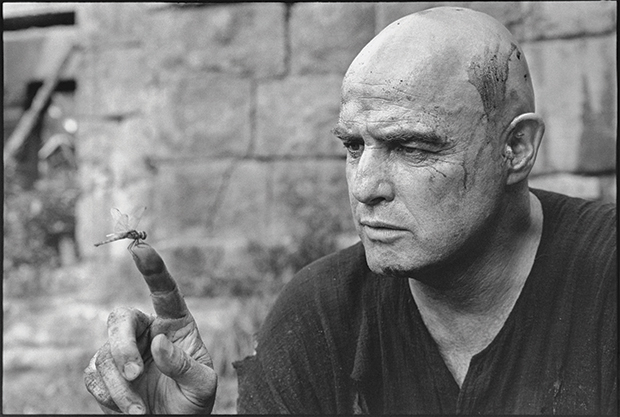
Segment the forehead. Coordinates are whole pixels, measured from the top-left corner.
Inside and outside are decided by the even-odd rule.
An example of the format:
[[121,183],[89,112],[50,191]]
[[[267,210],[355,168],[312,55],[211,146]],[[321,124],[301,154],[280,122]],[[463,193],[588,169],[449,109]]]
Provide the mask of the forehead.
[[398,77],[378,79],[375,72],[371,78],[372,82],[366,82],[362,76],[360,81],[349,79],[343,83],[343,94],[339,120],[339,130],[359,135],[365,132],[378,137],[401,131],[414,131],[421,134],[432,134],[450,141],[465,134],[471,134],[480,123],[484,114],[480,97],[473,85],[469,84],[460,86],[437,82],[433,79],[418,83],[411,79],[406,83]]
[[352,64],[343,81],[340,123],[346,125],[364,123],[369,129],[389,124],[414,125],[421,129],[449,130],[448,120],[452,125],[458,118],[459,124],[471,118],[478,119],[484,110],[480,96],[475,86],[470,82],[467,70],[469,63],[459,51],[451,51],[449,47],[440,54],[424,45],[407,43],[403,49],[402,45],[384,43],[378,47],[371,45],[360,54]]
[[425,13],[410,15],[389,25],[366,46],[354,60],[346,74],[343,82],[340,121],[343,125],[363,124],[367,126],[395,123],[415,125],[455,132],[469,124],[479,124],[487,110],[481,96],[481,83],[472,78],[471,66],[499,53],[510,45],[506,29],[486,15],[456,8],[438,8]]

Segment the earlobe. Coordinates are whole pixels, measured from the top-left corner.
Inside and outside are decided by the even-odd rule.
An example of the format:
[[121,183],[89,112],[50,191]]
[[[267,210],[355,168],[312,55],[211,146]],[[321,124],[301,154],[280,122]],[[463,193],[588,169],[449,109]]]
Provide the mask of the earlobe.
[[507,130],[506,145],[504,156],[507,165],[508,172],[507,185],[515,184],[524,180],[527,178],[534,164],[541,141],[544,134],[545,126],[541,117],[534,113],[524,113],[513,119]]

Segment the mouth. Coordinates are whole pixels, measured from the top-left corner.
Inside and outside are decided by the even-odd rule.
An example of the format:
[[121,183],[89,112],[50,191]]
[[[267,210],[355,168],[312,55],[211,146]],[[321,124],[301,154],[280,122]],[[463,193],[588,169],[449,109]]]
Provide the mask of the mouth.
[[403,237],[408,231],[408,230],[393,224],[375,220],[361,220],[360,223],[363,232],[370,241],[385,243],[391,243]]
[[375,220],[361,220],[360,223],[363,226],[380,229],[402,230],[406,230],[400,227],[389,223]]

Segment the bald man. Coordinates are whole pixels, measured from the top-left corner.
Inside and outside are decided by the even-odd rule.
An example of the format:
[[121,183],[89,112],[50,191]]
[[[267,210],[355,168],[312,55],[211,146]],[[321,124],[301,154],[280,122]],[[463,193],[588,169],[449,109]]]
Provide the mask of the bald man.
[[[617,305],[616,208],[529,188],[527,182],[545,127],[534,107],[534,94],[525,56],[509,32],[491,17],[467,9],[447,7],[427,10],[400,19],[383,30],[358,55],[343,78],[340,120],[333,131],[347,150],[346,174],[353,216],[361,241],[352,247],[319,260],[300,271],[284,289],[259,333],[256,354],[236,363],[239,379],[239,413],[377,414],[617,414]],[[113,311],[109,321],[109,342],[97,353],[84,373],[87,386],[105,411],[198,413],[211,411],[217,382],[210,359],[177,287],[157,253],[145,243],[133,248],[133,255],[153,294],[156,317],[129,309]]]

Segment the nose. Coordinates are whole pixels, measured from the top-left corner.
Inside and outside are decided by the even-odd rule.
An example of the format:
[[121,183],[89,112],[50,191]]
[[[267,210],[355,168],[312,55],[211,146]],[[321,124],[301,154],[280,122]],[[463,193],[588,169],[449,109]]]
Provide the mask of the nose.
[[385,201],[392,201],[394,198],[394,187],[391,176],[392,166],[388,160],[388,156],[384,150],[380,148],[371,148],[367,147],[356,164],[349,167],[350,172],[348,176],[350,192],[355,199],[364,204],[373,206]]

